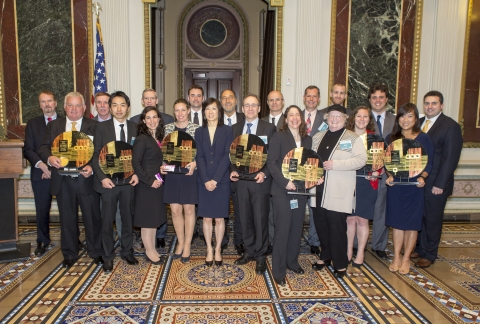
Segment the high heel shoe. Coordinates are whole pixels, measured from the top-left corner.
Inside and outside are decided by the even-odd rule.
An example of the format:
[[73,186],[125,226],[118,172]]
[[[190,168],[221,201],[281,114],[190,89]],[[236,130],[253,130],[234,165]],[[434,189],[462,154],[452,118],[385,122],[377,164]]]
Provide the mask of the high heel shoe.
[[184,264],[189,262],[190,260],[190,256],[186,257],[181,257],[180,262]]
[[323,264],[317,263],[312,264],[312,269],[317,271],[321,271],[324,267],[329,266],[330,266],[331,262],[331,259],[327,260],[320,260],[324,262]]
[[165,260],[160,257],[158,261],[154,261],[150,259],[146,254],[145,257],[146,260],[154,265],[160,265],[164,264]]
[[352,266],[356,268],[361,268],[363,266],[363,262],[361,263],[355,263],[352,259]]
[[174,259],[178,259],[182,257],[182,255],[183,251],[178,254],[174,254],[172,258]]
[[346,275],[347,271],[346,269],[344,270],[334,270],[334,276],[339,279],[344,277]]
[[211,267],[213,264],[213,260],[209,261],[208,262],[206,259],[205,264],[207,267]]
[[223,262],[223,260],[217,261],[216,259],[215,261],[215,265],[218,266],[222,266]]

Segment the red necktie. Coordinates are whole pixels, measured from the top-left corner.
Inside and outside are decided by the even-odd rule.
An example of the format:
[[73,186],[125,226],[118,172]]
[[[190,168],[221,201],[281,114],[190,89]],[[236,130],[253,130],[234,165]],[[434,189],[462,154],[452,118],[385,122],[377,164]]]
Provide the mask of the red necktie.
[[311,123],[311,118],[310,120],[311,112],[310,114],[309,112],[308,117],[306,121],[306,128],[307,128],[306,130],[308,135],[310,135],[312,126]]

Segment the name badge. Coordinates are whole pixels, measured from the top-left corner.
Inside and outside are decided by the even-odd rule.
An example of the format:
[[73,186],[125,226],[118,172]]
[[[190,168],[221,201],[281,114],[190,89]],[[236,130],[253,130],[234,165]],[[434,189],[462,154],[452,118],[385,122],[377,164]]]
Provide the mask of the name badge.
[[352,144],[350,140],[342,140],[344,141],[340,141],[340,145],[339,145],[341,150],[348,150],[352,148]]
[[328,129],[328,125],[324,122],[319,126],[318,131],[324,131]]
[[163,165],[164,169],[163,170],[167,172],[174,172],[175,170],[175,165]]
[[130,145],[134,146],[133,145],[135,140],[135,137],[133,137],[132,136]]
[[297,199],[294,199],[290,200],[290,205],[291,209],[297,209],[298,207],[298,201]]
[[268,140],[267,136],[263,135],[261,136],[257,136],[266,144],[268,144]]

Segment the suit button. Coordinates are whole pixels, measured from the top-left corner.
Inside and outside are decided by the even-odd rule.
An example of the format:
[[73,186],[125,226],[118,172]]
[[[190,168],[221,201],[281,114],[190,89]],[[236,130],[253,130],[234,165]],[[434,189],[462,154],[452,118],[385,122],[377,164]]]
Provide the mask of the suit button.
[[212,164],[213,164],[213,161],[209,162]]
[[211,152],[211,155],[213,155],[213,152]]

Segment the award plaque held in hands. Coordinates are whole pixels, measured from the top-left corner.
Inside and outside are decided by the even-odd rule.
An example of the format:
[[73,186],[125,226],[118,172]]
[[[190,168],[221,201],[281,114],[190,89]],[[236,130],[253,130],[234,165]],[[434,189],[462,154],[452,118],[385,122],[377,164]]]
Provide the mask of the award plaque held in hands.
[[397,185],[416,185],[420,183],[416,181],[410,181],[410,179],[417,177],[423,172],[428,162],[428,155],[421,143],[415,140],[403,138],[404,139],[397,139],[388,146],[385,155],[384,162],[386,170],[393,176],[400,179],[400,181],[395,181],[390,183]]
[[314,151],[310,149],[299,147],[288,152],[284,158],[282,164],[282,175],[293,182],[297,189],[296,191],[289,191],[288,194],[295,195],[300,195],[315,196],[315,194],[307,191],[315,186],[316,186],[317,181],[323,174],[322,162],[319,155]]
[[380,169],[384,166],[384,162],[385,150],[386,145],[383,138],[377,134],[371,134],[364,133],[360,137],[363,143],[367,153],[367,161],[365,166],[358,171],[362,172],[363,170],[363,174],[358,174],[357,172],[357,177],[374,178],[381,178],[381,175],[377,176],[372,176],[371,173]]
[[111,141],[104,146],[100,152],[98,159],[100,168],[107,178],[111,179],[115,186],[129,184],[129,179],[134,173],[132,165],[132,146],[125,142],[121,141]]
[[60,159],[61,168],[57,171],[60,175],[77,176],[82,172],[82,168],[89,163],[93,156],[94,148],[93,142],[89,136],[84,133],[76,131],[71,131],[67,132],[64,132],[58,135],[53,142],[51,148],[52,154]]
[[239,174],[238,178],[242,180],[256,181],[256,180],[253,174],[261,170],[265,165],[267,157],[267,147],[264,141],[258,136],[251,134],[243,134],[235,138],[230,147],[230,159],[233,169]]
[[180,131],[175,131],[165,136],[161,144],[164,162],[172,168],[165,169],[166,172],[172,173],[187,174],[189,170],[186,166],[194,160],[196,155],[196,144],[194,138],[186,132]]

